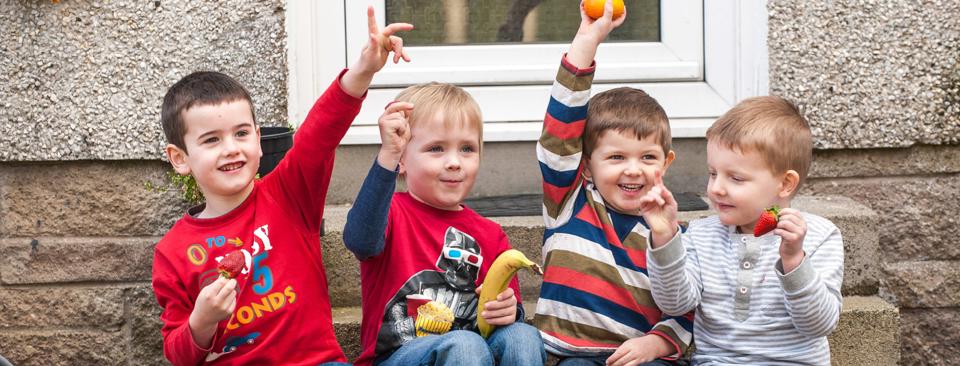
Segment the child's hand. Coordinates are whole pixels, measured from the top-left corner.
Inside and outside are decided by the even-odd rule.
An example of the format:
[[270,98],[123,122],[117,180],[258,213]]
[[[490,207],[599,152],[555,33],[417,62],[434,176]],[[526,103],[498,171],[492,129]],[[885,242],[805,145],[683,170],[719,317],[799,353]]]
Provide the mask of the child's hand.
[[659,358],[667,356],[675,352],[674,347],[662,337],[651,334],[646,335],[628,340],[619,346],[615,352],[606,361],[606,365],[611,366],[623,366],[627,365],[632,366],[650,362]]
[[579,68],[585,68],[591,65],[599,45],[609,34],[612,30],[623,24],[626,18],[626,9],[622,16],[614,20],[612,15],[613,13],[613,7],[612,0],[607,0],[604,7],[604,12],[603,16],[595,20],[588,16],[584,8],[583,2],[580,3],[581,23],[567,55],[568,61]]
[[806,223],[799,211],[791,208],[785,208],[780,210],[780,216],[774,234],[781,237],[780,254],[783,266],[784,273],[789,273],[799,266],[804,257],[803,244],[806,232]]
[[414,25],[406,23],[396,23],[390,24],[381,30],[379,28],[374,14],[374,10],[372,6],[367,9],[369,41],[362,52],[359,60],[354,68],[359,72],[372,75],[382,69],[388,59],[390,52],[394,52],[393,62],[398,63],[401,58],[408,63],[410,59],[403,49],[403,40],[399,37],[392,34],[397,32],[413,30]]
[[410,129],[407,120],[409,113],[414,108],[413,104],[405,102],[394,102],[389,104],[378,122],[381,140],[382,144],[377,159],[378,163],[384,168],[390,170],[395,170],[398,165],[406,144],[410,138]]
[[414,25],[406,23],[396,23],[388,25],[382,30],[379,29],[372,5],[367,9],[369,37],[368,41],[356,63],[344,74],[340,81],[342,89],[348,94],[358,98],[363,96],[372,81],[374,74],[382,69],[391,51],[394,53],[394,62],[398,63],[401,58],[407,62],[411,61],[403,49],[403,43],[402,38],[392,35],[397,32],[412,30]]
[[194,308],[190,315],[188,322],[195,341],[202,348],[208,348],[212,339],[218,323],[223,320],[228,319],[236,308],[236,287],[237,283],[236,279],[227,279],[220,276],[217,280],[203,288],[198,295]]
[[653,186],[641,200],[641,204],[640,213],[650,228],[651,234],[651,244],[656,248],[664,245],[676,235],[678,224],[677,217],[678,205],[671,193],[665,186],[662,179],[662,174],[658,169],[651,175],[645,172],[647,182],[653,182]]
[[[517,305],[517,301],[513,288],[508,288],[496,296],[496,300],[492,300],[487,302],[484,307],[484,311],[478,315],[482,317],[491,325],[502,326],[511,324],[516,321]],[[476,291],[479,296],[480,290],[479,286]]]

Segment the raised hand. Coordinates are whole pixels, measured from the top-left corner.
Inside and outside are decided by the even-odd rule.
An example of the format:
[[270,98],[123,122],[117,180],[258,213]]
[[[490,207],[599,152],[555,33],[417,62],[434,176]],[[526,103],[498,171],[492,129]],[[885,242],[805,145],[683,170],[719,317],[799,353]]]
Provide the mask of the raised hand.
[[646,182],[652,182],[653,185],[647,193],[641,199],[640,213],[650,228],[651,234],[651,242],[654,248],[665,245],[676,234],[678,223],[677,218],[678,206],[671,192],[667,189],[663,183],[662,174],[660,170],[656,170],[652,173],[645,171]]
[[608,35],[612,30],[622,25],[627,17],[626,11],[617,19],[613,20],[613,7],[612,0],[607,0],[604,7],[604,12],[603,16],[594,20],[587,14],[582,0],[580,4],[581,22],[579,28],[568,52],[567,59],[575,66],[579,68],[585,68],[591,65],[599,45]]
[[389,24],[381,30],[377,23],[373,7],[369,6],[367,11],[368,23],[368,42],[361,54],[356,67],[359,71],[373,73],[377,72],[383,68],[391,52],[393,52],[393,62],[397,64],[401,58],[408,63],[410,59],[403,48],[403,39],[393,34],[402,31],[408,31],[414,28],[413,24],[405,23],[397,23]]
[[395,170],[398,165],[403,153],[405,147],[410,138],[410,130],[407,118],[414,107],[413,104],[405,102],[393,102],[387,106],[385,111],[378,121],[380,135],[382,143],[377,160],[382,167],[389,170]]
[[346,93],[355,97],[361,97],[367,90],[373,78],[374,74],[383,68],[392,51],[394,55],[394,63],[398,63],[400,59],[409,62],[411,58],[405,52],[402,39],[394,34],[401,31],[408,31],[413,29],[413,25],[406,23],[396,23],[388,25],[381,30],[377,23],[372,5],[367,10],[369,36],[368,41],[355,64],[341,77],[341,86]]
[[780,214],[774,234],[781,237],[780,252],[784,273],[789,273],[801,263],[804,257],[803,244],[806,232],[806,223],[799,211],[791,208],[784,208],[780,210]]

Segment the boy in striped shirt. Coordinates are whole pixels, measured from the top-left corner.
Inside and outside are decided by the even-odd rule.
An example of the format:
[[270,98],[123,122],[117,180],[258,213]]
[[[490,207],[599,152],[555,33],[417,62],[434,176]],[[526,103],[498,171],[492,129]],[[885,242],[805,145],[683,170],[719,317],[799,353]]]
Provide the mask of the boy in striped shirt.
[[[841,308],[841,287],[844,259],[842,238],[836,226],[826,219],[790,208],[791,200],[805,179],[811,163],[812,139],[808,124],[793,104],[779,97],[756,97],[741,102],[715,122],[707,132],[707,157],[710,176],[707,193],[717,215],[693,222],[683,235],[675,231],[677,207],[670,194],[659,182],[644,199],[644,216],[655,233],[647,254],[652,291],[657,304],[667,313],[680,314],[696,309],[697,314],[694,330],[697,350],[693,356],[694,364],[830,365],[830,353],[827,337],[837,326]],[[779,219],[773,231],[764,233],[764,223],[758,221],[762,212],[773,206],[779,206]]]
[[653,184],[653,177],[662,174],[673,161],[669,121],[661,105],[643,91],[630,88],[617,88],[589,98],[594,69],[593,59],[599,44],[615,28],[624,23],[625,15],[612,20],[612,7],[608,0],[603,17],[593,20],[582,12],[580,27],[560,68],[552,91],[537,152],[543,178],[545,230],[543,252],[545,272],[534,323],[540,329],[546,350],[561,359],[559,365],[673,365],[691,343],[692,315],[667,316],[658,309],[649,290],[645,254],[648,230],[640,214],[640,200]]

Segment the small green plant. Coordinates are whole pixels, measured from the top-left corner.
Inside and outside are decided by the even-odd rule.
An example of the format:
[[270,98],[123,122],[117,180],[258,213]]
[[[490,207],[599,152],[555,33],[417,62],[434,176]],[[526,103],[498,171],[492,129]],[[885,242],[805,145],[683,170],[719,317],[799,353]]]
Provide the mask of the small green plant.
[[149,181],[145,183],[146,188],[155,192],[166,192],[172,189],[179,191],[183,200],[193,206],[200,204],[204,201],[204,197],[195,180],[192,175],[181,175],[170,169],[167,173],[168,181],[163,185],[156,185]]
[[204,197],[196,182],[196,181],[192,175],[180,175],[173,171],[168,171],[168,177],[172,185],[174,185],[181,193],[183,199],[192,205],[197,205],[204,201]]

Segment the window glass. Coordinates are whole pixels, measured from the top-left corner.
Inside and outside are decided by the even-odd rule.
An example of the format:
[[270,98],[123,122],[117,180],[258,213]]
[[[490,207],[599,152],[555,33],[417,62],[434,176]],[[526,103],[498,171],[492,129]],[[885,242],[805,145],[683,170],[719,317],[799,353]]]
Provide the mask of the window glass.
[[[386,12],[386,23],[405,22],[415,24],[416,30],[403,35],[406,46],[420,46],[479,44],[550,43],[568,43],[574,36],[580,15],[575,1],[567,0],[386,0],[385,4]],[[658,0],[624,0],[630,20],[610,34],[606,42],[660,42],[660,5]]]

